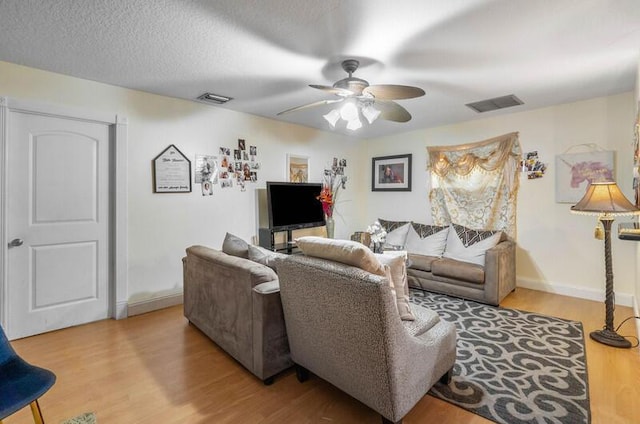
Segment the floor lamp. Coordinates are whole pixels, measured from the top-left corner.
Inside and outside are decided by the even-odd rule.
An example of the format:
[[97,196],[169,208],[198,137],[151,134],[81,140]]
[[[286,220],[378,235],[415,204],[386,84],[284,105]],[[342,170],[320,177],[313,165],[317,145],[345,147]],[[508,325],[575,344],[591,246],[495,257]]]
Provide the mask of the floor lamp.
[[582,199],[575,205],[571,207],[571,211],[578,214],[597,215],[604,229],[604,244],[606,281],[605,298],[605,327],[601,330],[591,332],[590,337],[596,341],[608,345],[621,348],[631,348],[631,342],[618,334],[613,327],[614,317],[614,298],[611,244],[611,230],[613,221],[616,216],[633,215],[639,214],[640,210],[633,205],[622,193],[614,180],[606,182],[595,182],[591,183]]

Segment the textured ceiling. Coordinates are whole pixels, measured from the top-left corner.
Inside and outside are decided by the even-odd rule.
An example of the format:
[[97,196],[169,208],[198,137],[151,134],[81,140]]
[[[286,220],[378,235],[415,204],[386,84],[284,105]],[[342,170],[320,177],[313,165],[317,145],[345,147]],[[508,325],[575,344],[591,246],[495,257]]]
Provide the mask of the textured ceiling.
[[[338,127],[335,131],[359,137],[374,137],[633,90],[640,52],[640,2],[636,0],[408,0],[391,2],[387,0],[83,0],[0,0],[0,60],[96,81],[189,100],[208,91],[234,98],[222,107],[330,131],[328,124],[321,117],[329,105],[276,117],[278,111],[332,97],[307,84],[329,85],[346,76],[338,64],[345,58],[359,58],[362,63],[355,76],[376,84],[401,84],[422,87],[427,93],[421,98],[397,101],[413,115],[412,121],[403,124],[379,120],[354,132]],[[463,105],[471,102],[511,94],[518,96],[526,104],[502,111],[478,114]]]

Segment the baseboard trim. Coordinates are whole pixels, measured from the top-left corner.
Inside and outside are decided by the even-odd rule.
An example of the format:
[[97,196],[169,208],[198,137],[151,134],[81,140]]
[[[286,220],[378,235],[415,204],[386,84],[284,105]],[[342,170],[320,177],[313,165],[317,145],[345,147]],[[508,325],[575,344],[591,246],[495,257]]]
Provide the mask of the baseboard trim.
[[131,303],[128,304],[128,315],[129,317],[142,314],[169,307],[182,304],[183,302],[183,294],[182,291],[173,293],[153,298]]
[[[600,290],[561,284],[555,284],[524,278],[518,277],[516,286],[519,287],[578,298],[595,301],[604,302],[605,298],[605,294],[604,290]],[[635,303],[633,294],[615,292],[615,304],[622,306],[633,307]]]
[[[634,316],[636,317],[640,317],[640,309],[639,304],[640,300],[636,296],[634,299]],[[635,318],[635,320],[637,335],[639,342],[640,340],[640,319]]]
[[113,315],[113,318],[117,320],[123,319],[128,317],[128,303],[126,302],[117,302],[115,306],[115,311]]

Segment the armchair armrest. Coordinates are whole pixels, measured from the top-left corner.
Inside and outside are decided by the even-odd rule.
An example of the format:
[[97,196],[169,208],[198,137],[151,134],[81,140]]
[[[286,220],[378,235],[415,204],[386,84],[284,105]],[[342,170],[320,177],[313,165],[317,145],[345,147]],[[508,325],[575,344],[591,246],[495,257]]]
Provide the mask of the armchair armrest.
[[284,321],[284,317],[280,295],[279,282],[275,280],[257,285],[252,289],[253,306],[252,310],[253,332],[253,345],[254,349],[253,360],[254,373],[260,378],[264,380],[272,376],[281,370],[290,367],[293,363],[290,357],[288,340]]
[[514,241],[510,240],[504,240],[491,249],[487,250],[485,258],[485,294],[487,303],[498,305],[503,298],[515,289],[515,279],[516,274],[515,265],[515,255],[516,245]]

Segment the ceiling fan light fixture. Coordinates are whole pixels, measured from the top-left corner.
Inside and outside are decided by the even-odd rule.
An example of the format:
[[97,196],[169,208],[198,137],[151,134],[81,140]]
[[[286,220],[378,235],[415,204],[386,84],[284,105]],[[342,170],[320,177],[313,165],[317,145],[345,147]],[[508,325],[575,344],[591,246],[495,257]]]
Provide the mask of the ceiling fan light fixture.
[[366,105],[362,107],[362,113],[369,123],[370,124],[372,124],[380,115],[381,113],[382,112],[371,105]]
[[337,122],[340,118],[340,114],[337,109],[332,109],[331,111],[324,115],[323,116],[324,119],[330,124],[332,128],[335,128]]
[[362,127],[362,123],[358,117],[356,115],[355,119],[349,120],[346,127],[348,129],[354,131]]
[[[313,107],[328,105],[334,103],[342,103],[341,107],[338,107],[321,116],[335,129],[340,118],[346,121],[348,130],[356,130],[364,126],[359,113],[371,124],[378,119],[401,123],[411,121],[411,114],[402,106],[394,101],[399,100],[416,98],[424,95],[425,91],[419,87],[391,84],[370,85],[368,81],[353,76],[359,65],[359,61],[355,59],[342,60],[342,68],[349,76],[336,82],[332,86],[312,84],[308,86],[336,96],[340,99],[317,101],[288,109],[278,113],[277,116]],[[383,110],[377,109],[374,105],[380,106]]]

